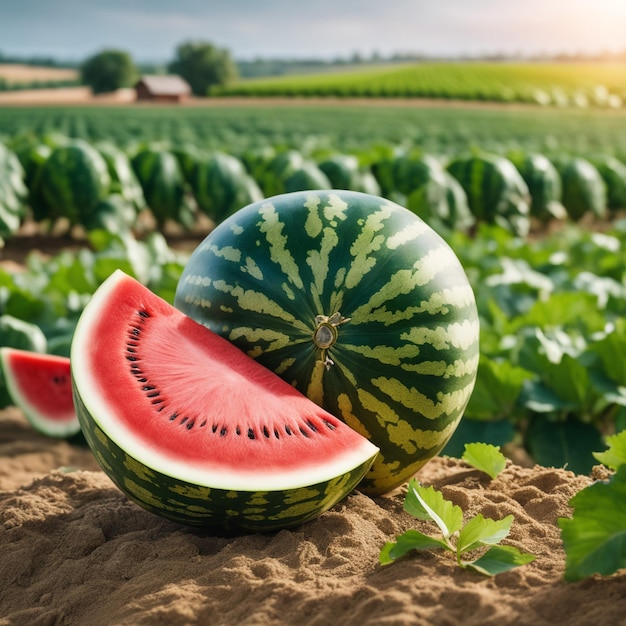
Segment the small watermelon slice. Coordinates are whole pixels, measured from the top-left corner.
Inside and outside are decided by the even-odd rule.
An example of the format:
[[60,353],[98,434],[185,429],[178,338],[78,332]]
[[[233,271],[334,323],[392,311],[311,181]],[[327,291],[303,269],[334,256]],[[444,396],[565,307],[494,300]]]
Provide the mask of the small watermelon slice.
[[118,269],[101,285],[83,311],[75,331],[70,355],[75,407],[86,439],[104,471],[130,498],[148,510],[178,522],[214,528],[262,531],[297,525],[329,509],[357,486],[372,464],[379,448],[227,341],[186,316]]
[[80,426],[73,404],[69,358],[7,347],[2,347],[0,351],[1,362],[5,379],[10,396],[16,406],[20,408],[34,428],[46,435],[61,438],[70,437],[80,432]]

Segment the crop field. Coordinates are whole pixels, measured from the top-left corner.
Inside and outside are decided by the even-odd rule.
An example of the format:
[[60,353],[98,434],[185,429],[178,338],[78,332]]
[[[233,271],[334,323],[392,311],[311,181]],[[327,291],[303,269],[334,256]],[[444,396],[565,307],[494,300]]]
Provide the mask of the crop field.
[[[494,106],[412,106],[410,102],[342,102],[338,101],[221,101],[177,107],[144,105],[0,107],[0,338],[1,344],[69,358],[79,319],[107,279],[119,268],[167,303],[198,308],[218,330],[256,358],[288,345],[273,370],[290,375],[297,390],[300,366],[293,347],[316,340],[320,351],[304,390],[320,403],[328,398],[321,382],[327,370],[347,372],[345,381],[365,380],[352,396],[339,392],[335,408],[353,420],[359,409],[393,442],[399,463],[421,446],[466,461],[468,445],[479,442],[523,467],[566,468],[586,481],[600,461],[613,471],[605,515],[621,524],[615,503],[624,487],[623,434],[626,422],[626,108],[599,102],[587,107]],[[164,483],[176,499],[163,505],[154,489],[154,473],[107,436],[96,421],[87,439],[109,470],[129,473],[133,499],[156,513],[162,505],[170,519],[180,519],[173,512],[183,499],[192,519],[205,505],[205,487]],[[457,551],[459,565],[484,573],[489,565],[459,559],[463,546],[451,543],[461,528],[452,504],[411,482],[408,508],[423,522],[426,501],[445,537],[426,544]],[[574,581],[589,576],[586,553],[576,552],[577,533],[585,531],[584,509],[581,518],[563,523],[568,576]],[[330,302],[362,289],[355,312],[368,320],[352,320],[350,311],[319,311],[300,321],[298,303],[322,302],[327,287]],[[139,309],[125,333],[131,372],[151,398],[159,395],[141,374],[136,349],[148,311]],[[420,326],[398,335],[414,343],[396,345],[388,338],[395,325],[419,315],[447,317],[451,310],[458,316],[444,326]],[[263,524],[271,496],[238,502],[231,488],[223,498]],[[515,100],[530,100],[525,81],[548,91],[548,67],[542,82],[519,71],[508,84]],[[599,81],[615,96],[620,86],[607,66],[604,76],[579,74],[575,82],[558,84],[565,91]],[[218,237],[200,249],[212,258],[214,277],[189,271],[189,262],[205,235]],[[362,324],[376,327],[360,345],[354,339],[344,364],[334,342]],[[375,567],[386,566],[412,548],[405,538],[384,545]],[[529,564],[535,556],[502,548],[495,570]],[[431,68],[432,96],[483,98],[461,89],[436,84],[436,68]],[[277,504],[279,518],[291,497],[306,498],[304,513],[328,494],[305,488]],[[300,224],[278,209],[290,192],[308,212]],[[246,442],[279,440],[278,430],[249,428],[235,434]],[[496,528],[479,515],[472,524],[485,523],[485,544],[507,535],[510,515]],[[209,425],[184,413],[177,436],[210,431]],[[430,286],[443,259],[464,281]],[[415,241],[418,248],[428,239],[428,250],[412,250],[408,269],[400,251],[383,260],[382,253]],[[398,415],[416,406],[428,425],[411,430]],[[493,455],[481,461],[495,482],[508,461]],[[410,381],[419,375],[438,379],[430,397]],[[614,574],[625,562],[607,558],[591,574]],[[344,225],[343,195],[364,213]],[[489,72],[488,89],[501,89],[495,67],[477,66],[472,70]],[[409,226],[386,232],[388,215],[410,219]],[[91,421],[89,403],[74,396],[84,423]],[[286,329],[294,318],[296,331],[309,333],[290,344]],[[9,390],[0,378],[0,401],[10,406]],[[253,324],[275,316],[276,328]],[[410,67],[392,79],[407,84]],[[350,257],[347,267],[336,260],[340,253]],[[253,204],[256,211],[241,215],[240,208]],[[601,533],[598,541],[605,549],[611,540]],[[456,430],[451,416],[465,413]],[[373,470],[386,477],[383,462]],[[230,328],[230,318],[246,320]],[[226,436],[215,423],[213,435]],[[303,436],[317,433],[315,423]],[[379,272],[368,274],[380,259]],[[562,554],[557,576],[563,576]]]
[[116,106],[113,111],[107,106],[35,107],[0,107],[0,138],[32,133],[39,135],[58,133],[93,141],[110,140],[121,146],[130,146],[138,142],[164,141],[177,146],[186,142],[237,153],[248,147],[266,145],[296,148],[305,152],[321,147],[342,151],[366,152],[378,144],[417,148],[428,152],[447,153],[476,148],[499,151],[516,148],[587,153],[604,152],[617,155],[626,153],[626,111],[561,110],[455,107],[396,105],[323,102],[311,104],[301,100],[295,103],[262,101],[246,106],[245,100],[221,106],[217,103],[190,107]]
[[0,79],[4,79],[9,83],[31,83],[35,81],[74,80],[77,78],[77,70],[60,68],[27,65],[21,64],[0,64]]
[[476,62],[436,63],[428,62],[416,64],[396,65],[368,68],[356,71],[273,78],[247,79],[215,91],[216,95],[267,96],[287,95],[292,96],[426,97],[507,102],[529,102],[543,105],[622,108],[626,94],[623,63],[494,63]]

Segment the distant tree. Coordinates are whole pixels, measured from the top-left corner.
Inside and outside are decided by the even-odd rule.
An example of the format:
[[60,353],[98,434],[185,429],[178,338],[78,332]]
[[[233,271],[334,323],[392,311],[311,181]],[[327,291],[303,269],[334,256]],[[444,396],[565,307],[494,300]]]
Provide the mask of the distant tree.
[[190,41],[177,46],[175,59],[168,65],[168,70],[172,73],[178,74],[188,82],[194,95],[201,96],[207,96],[210,88],[217,85],[224,85],[238,77],[238,68],[227,50],[218,48],[208,42],[198,42]]
[[104,50],[89,58],[82,64],[80,69],[82,82],[92,88],[94,93],[104,93],[111,92],[123,87],[131,86],[137,78],[137,69],[130,55],[126,52],[118,50]]

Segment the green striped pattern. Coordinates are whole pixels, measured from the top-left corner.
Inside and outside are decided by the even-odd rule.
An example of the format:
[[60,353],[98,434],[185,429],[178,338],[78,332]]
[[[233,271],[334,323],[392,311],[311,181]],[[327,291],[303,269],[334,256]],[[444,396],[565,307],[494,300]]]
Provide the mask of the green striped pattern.
[[183,312],[221,334],[377,445],[382,450],[360,488],[372,494],[387,492],[411,477],[425,462],[440,451],[454,431],[472,392],[477,370],[479,326],[473,292],[458,259],[446,243],[414,213],[379,197],[352,191],[287,193],[249,206],[233,215],[208,235],[191,256],[178,285],[175,304]]
[[235,211],[251,203],[262,199],[263,195],[256,182],[249,176],[242,163],[237,157],[221,152],[215,152],[204,158],[198,158],[189,176],[189,181],[195,198],[201,210],[218,223]]
[[546,221],[553,219],[564,219],[567,215],[566,211],[561,203],[562,195],[562,189],[561,178],[555,166],[545,155],[538,153],[529,153],[514,156],[512,160],[528,186],[531,198],[531,214],[541,220]]
[[576,157],[561,163],[560,170],[563,192],[563,203],[570,217],[574,220],[579,220],[588,213],[602,219],[606,217],[607,211],[607,196],[605,183],[596,167],[586,158]]
[[299,488],[270,491],[257,491],[227,490],[189,483],[159,472],[145,465],[123,450],[104,433],[90,414],[73,383],[74,403],[79,421],[88,444],[102,469],[129,498],[148,511],[176,522],[218,531],[239,531],[266,532],[299,525],[316,517],[328,510],[355,488],[371,463],[371,457],[353,470],[328,481]]
[[42,168],[41,191],[53,215],[48,217],[67,217],[73,224],[82,224],[91,214],[99,202],[108,194],[111,183],[106,162],[97,150],[85,141],[75,140],[54,149]]
[[448,166],[448,171],[460,182],[466,193],[470,209],[478,220],[497,224],[519,236],[526,236],[529,230],[530,196],[527,184],[511,161],[503,157],[489,154],[478,154],[454,159]]
[[178,222],[184,206],[184,179],[176,156],[170,151],[159,149],[147,148],[137,153],[131,161],[135,174],[142,188],[146,203],[151,210],[157,222],[161,227],[169,218]]

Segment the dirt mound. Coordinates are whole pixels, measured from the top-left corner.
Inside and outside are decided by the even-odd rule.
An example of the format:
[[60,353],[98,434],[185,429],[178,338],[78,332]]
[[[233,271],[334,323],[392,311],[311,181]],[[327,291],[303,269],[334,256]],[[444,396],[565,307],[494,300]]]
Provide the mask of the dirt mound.
[[377,563],[381,545],[410,527],[433,533],[433,529],[402,512],[403,490],[375,500],[356,492],[320,518],[296,528],[272,533],[222,537],[177,525],[146,512],[128,500],[98,468],[88,449],[36,435],[17,411],[3,411],[0,420],[0,624],[13,626],[42,624],[139,625],[235,624],[362,625],[369,624],[489,625],[618,624],[626,615],[625,573],[573,583],[563,581],[565,559],[556,519],[569,514],[568,500],[590,480],[559,469],[525,468],[512,464],[494,481],[456,459],[434,459],[420,474],[421,481],[443,491],[445,497],[460,505],[468,516],[479,513],[498,519],[512,513],[516,517],[507,543],[537,556],[535,562],[492,578],[458,568],[448,555],[433,552],[411,555],[384,568]]

